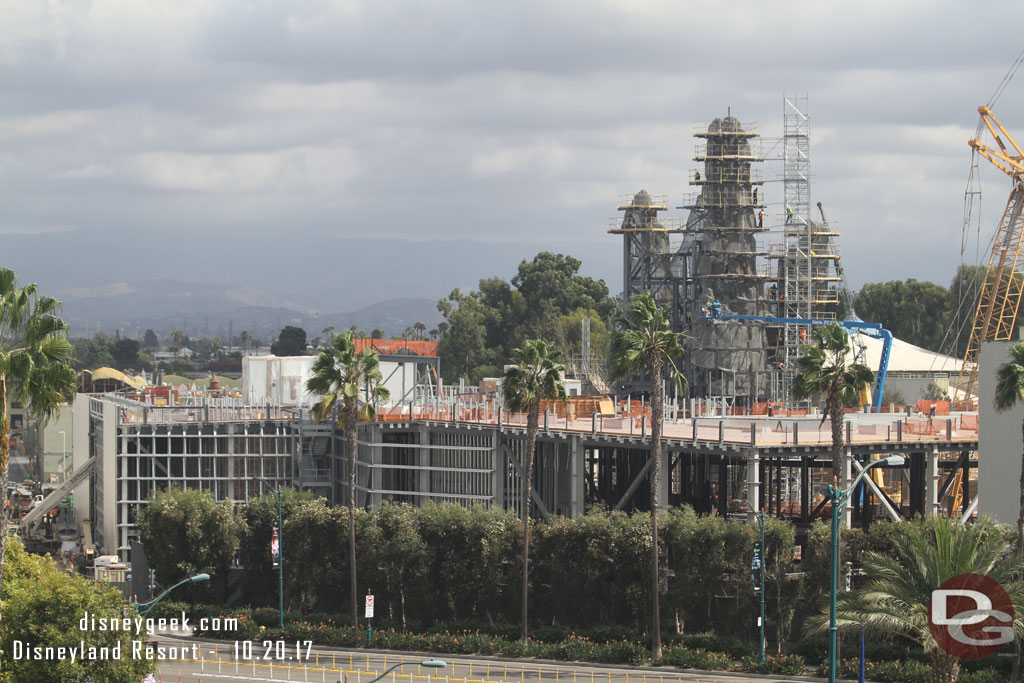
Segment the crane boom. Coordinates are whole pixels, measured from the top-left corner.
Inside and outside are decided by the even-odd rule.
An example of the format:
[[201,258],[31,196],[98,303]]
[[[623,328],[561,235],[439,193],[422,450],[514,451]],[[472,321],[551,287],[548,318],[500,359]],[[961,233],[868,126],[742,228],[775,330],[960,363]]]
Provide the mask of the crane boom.
[[880,411],[882,402],[893,338],[893,334],[879,323],[874,323],[857,320],[845,320],[841,321],[820,319],[732,314],[725,314],[712,311],[709,315],[703,317],[712,320],[718,319],[725,320],[744,320],[777,324],[787,324],[817,326],[836,324],[845,329],[862,329],[882,340],[882,350],[879,364],[872,392],[872,405],[875,412]]
[[1024,152],[987,106],[978,108],[982,122],[991,134],[998,149],[984,144],[977,139],[970,140],[968,145],[1013,179],[1013,186],[994,238],[984,281],[980,289],[972,329],[957,382],[957,387],[967,399],[974,393],[977,380],[979,347],[983,341],[1012,339],[1019,308],[1024,290],[1024,279],[1020,271],[1023,266],[1024,222],[1021,217],[1024,206]]

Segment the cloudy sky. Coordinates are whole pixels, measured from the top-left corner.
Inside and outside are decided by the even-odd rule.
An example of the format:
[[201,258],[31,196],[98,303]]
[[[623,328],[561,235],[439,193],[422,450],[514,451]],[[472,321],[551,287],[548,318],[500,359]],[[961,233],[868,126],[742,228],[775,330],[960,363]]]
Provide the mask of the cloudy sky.
[[[245,268],[221,268],[219,277],[257,278],[267,288],[295,289],[329,255],[336,268],[324,282],[343,288],[358,263],[373,262],[379,281],[372,293],[394,295],[388,283],[410,281],[387,273],[395,251],[414,254],[432,240],[444,240],[447,260],[422,263],[417,295],[438,296],[485,273],[511,277],[510,265],[547,248],[583,258],[585,271],[621,290],[620,239],[605,233],[619,196],[644,188],[682,205],[694,151],[693,124],[731,112],[743,121],[757,121],[767,151],[781,134],[784,92],[808,97],[812,136],[813,196],[839,224],[844,261],[851,284],[913,277],[947,284],[961,258],[963,207],[978,105],[987,103],[1021,50],[1024,4],[1013,2],[646,2],[638,0],[412,2],[343,0],[175,2],[0,0],[0,237],[14,237],[0,260],[39,279],[75,276],[90,283],[122,255],[155,276],[219,278],[216,273],[190,271],[197,251],[227,259],[234,244]],[[966,261],[976,263],[1005,204],[1009,182],[983,161],[980,233],[969,235]],[[994,107],[1008,129],[1024,142],[1024,75],[1017,75]],[[764,196],[782,213],[779,165],[767,164]],[[195,267],[210,271],[214,256]],[[81,268],[104,258],[106,267]]]

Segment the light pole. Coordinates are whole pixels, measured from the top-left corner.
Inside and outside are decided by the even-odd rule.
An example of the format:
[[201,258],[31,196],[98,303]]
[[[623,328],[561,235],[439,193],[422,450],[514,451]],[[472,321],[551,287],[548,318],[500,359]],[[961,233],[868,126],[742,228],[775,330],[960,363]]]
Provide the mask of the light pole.
[[132,606],[140,616],[144,617],[148,615],[152,608],[171,592],[177,588],[187,583],[207,581],[210,579],[210,575],[206,573],[201,573],[185,579],[177,583],[166,590],[156,598],[148,602],[144,603],[133,602]]
[[[275,492],[277,500],[278,515],[277,536],[277,561],[279,572],[279,628],[284,629],[283,616],[284,612],[283,607],[283,530],[282,503],[283,487],[278,486]],[[272,485],[270,482],[258,476],[253,476],[252,478],[268,485]]]
[[63,481],[66,481],[67,477],[66,458],[66,434],[64,430],[59,432],[62,437],[62,463]]
[[[402,662],[391,667],[381,674],[366,683],[375,683],[396,669],[404,665],[417,664],[422,667],[431,668],[445,668],[448,664],[442,660],[431,659],[417,662],[412,661]],[[343,682],[339,679],[338,683],[342,683]]]
[[764,527],[765,519],[765,513],[755,510],[748,500],[736,499],[733,502],[737,504],[745,503],[749,509],[757,518],[759,523],[760,537],[760,552],[759,565],[760,577],[759,581],[760,587],[760,617],[759,621],[760,629],[760,638],[759,661],[763,665],[765,661],[765,592],[766,588],[764,576],[764,568],[766,556],[765,537]]
[[877,466],[902,466],[906,460],[903,456],[894,455],[872,462],[859,473],[849,488],[839,489],[830,484],[828,492],[832,510],[831,529],[832,533],[830,591],[829,661],[829,683],[835,683],[836,679],[837,623],[837,605],[840,515],[841,510],[846,504],[860,481],[871,468]]

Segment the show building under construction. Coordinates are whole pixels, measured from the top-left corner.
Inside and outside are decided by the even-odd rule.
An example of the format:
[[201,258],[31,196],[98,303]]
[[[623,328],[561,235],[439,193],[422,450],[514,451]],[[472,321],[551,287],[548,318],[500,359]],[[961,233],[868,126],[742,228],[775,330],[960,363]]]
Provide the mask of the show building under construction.
[[[681,209],[689,211],[685,221],[659,215],[668,208],[667,198],[642,190],[618,203],[623,218],[614,222],[609,232],[623,237],[623,300],[647,290],[670,311],[674,330],[687,335],[687,354],[683,360],[691,396],[717,399],[724,406],[751,408],[754,404],[788,402],[797,358],[809,332],[810,324],[775,324],[708,317],[712,305],[727,314],[813,320],[834,319],[839,311],[843,287],[837,228],[827,222],[819,205],[820,221],[811,215],[809,119],[805,99],[786,97],[781,152],[782,195],[768,199],[762,167],[766,161],[756,123],[745,123],[730,115],[695,126],[697,168],[689,173],[689,184],[699,191],[688,194]],[[622,387],[627,391],[641,389],[635,384]]]

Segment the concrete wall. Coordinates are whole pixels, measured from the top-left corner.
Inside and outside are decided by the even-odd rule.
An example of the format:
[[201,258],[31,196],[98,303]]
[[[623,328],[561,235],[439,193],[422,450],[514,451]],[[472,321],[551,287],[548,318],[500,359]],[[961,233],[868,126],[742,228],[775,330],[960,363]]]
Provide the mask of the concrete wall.
[[979,513],[990,516],[1003,523],[1015,525],[1019,514],[1021,464],[1022,452],[1022,425],[1024,421],[1024,402],[1020,402],[1010,411],[999,413],[994,409],[994,397],[997,381],[996,377],[999,367],[1009,359],[1008,349],[1016,342],[984,342],[981,347],[978,384],[979,418]]
[[73,460],[73,411],[71,405],[65,404],[60,410],[41,430],[40,447],[40,452],[42,456],[42,469],[40,481],[45,485],[50,484],[58,484],[65,479],[65,470],[70,471]]

